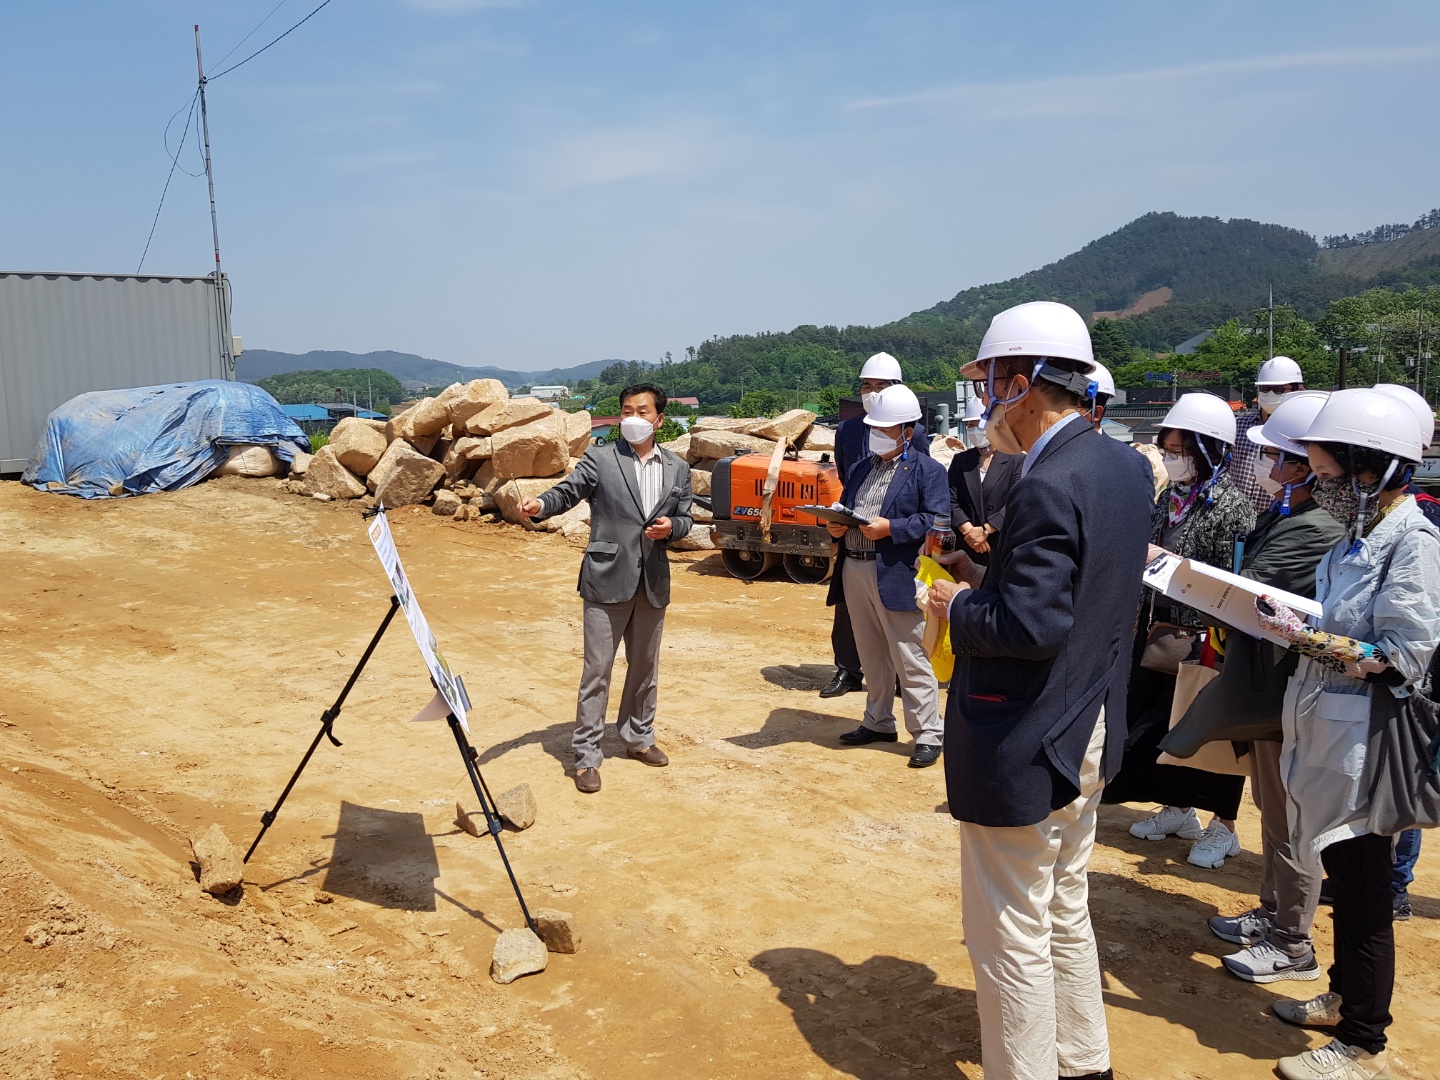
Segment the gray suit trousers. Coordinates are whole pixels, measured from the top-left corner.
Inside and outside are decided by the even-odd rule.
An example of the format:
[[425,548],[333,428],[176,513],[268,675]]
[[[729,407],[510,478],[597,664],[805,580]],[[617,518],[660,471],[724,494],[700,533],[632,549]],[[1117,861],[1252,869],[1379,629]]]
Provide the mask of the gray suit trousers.
[[654,744],[653,725],[657,706],[658,665],[665,610],[649,603],[643,579],[633,597],[626,602],[611,604],[583,601],[584,661],[577,704],[576,724],[572,739],[576,769],[599,767],[604,759],[599,745],[603,732],[615,657],[622,639],[625,645],[627,671],[617,718],[619,734],[629,750],[641,751]]

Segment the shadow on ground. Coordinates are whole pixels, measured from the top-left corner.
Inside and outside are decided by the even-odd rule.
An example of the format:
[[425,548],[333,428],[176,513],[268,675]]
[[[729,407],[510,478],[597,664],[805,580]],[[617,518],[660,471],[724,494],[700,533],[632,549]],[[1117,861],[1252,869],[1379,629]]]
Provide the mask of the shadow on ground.
[[908,757],[913,749],[909,735],[902,732],[897,742],[876,742],[854,747],[841,743],[838,736],[855,728],[855,719],[802,709],[779,708],[771,711],[760,731],[728,737],[725,741],[749,749],[761,749],[789,743],[809,743],[849,754],[886,753]]
[[326,892],[397,910],[436,911],[435,880],[440,874],[433,838],[427,833],[422,813],[392,811],[342,802],[331,856],[323,886]]
[[750,965],[767,976],[778,991],[778,1000],[791,1010],[797,1027],[819,1058],[835,1069],[859,1080],[885,1080],[923,1070],[926,1075],[955,1076],[959,1062],[978,1065],[972,1072],[959,1071],[961,1077],[979,1076],[979,1028],[974,991],[940,984],[934,971],[924,963],[887,956],[875,956],[853,966],[830,954],[809,948],[777,948],[758,953]]

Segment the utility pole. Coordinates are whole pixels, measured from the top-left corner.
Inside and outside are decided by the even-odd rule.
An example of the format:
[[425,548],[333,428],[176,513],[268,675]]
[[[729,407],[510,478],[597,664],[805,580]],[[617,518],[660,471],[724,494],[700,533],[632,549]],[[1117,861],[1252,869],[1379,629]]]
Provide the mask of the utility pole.
[[204,163],[209,197],[214,257],[214,285],[220,353],[231,374],[234,370],[233,343],[230,334],[229,310],[222,272],[218,233],[218,228],[207,112],[206,95],[207,80],[204,73],[199,24],[194,24],[197,70],[199,83],[198,88],[203,135]]
[[1267,345],[1267,359],[1273,359],[1274,355],[1273,338],[1273,285],[1269,287],[1268,314]]

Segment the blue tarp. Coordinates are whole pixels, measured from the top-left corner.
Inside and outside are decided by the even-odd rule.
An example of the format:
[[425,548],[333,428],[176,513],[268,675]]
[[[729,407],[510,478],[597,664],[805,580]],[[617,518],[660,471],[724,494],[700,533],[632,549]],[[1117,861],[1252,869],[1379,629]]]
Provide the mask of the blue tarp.
[[309,451],[310,441],[267,392],[254,385],[217,379],[131,389],[94,392],[75,397],[50,414],[44,433],[22,476],[22,481],[41,489],[92,498],[107,498],[120,486],[127,495],[176,490],[198,483],[226,461],[232,445],[263,445],[288,463],[296,451]]

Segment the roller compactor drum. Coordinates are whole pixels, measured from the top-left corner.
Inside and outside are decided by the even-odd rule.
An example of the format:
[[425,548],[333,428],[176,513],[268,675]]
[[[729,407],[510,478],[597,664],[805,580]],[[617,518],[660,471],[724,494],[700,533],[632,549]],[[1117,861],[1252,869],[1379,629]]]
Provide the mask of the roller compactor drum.
[[714,544],[722,550],[723,563],[732,575],[743,580],[754,580],[781,562],[789,578],[800,584],[820,584],[832,574],[839,549],[824,525],[812,515],[797,511],[797,507],[807,505],[829,506],[840,498],[841,488],[837,467],[826,456],[819,462],[799,460],[791,451],[780,462],[771,494],[766,497],[766,483],[773,465],[771,456],[751,453],[719,460],[713,470],[711,484]]

